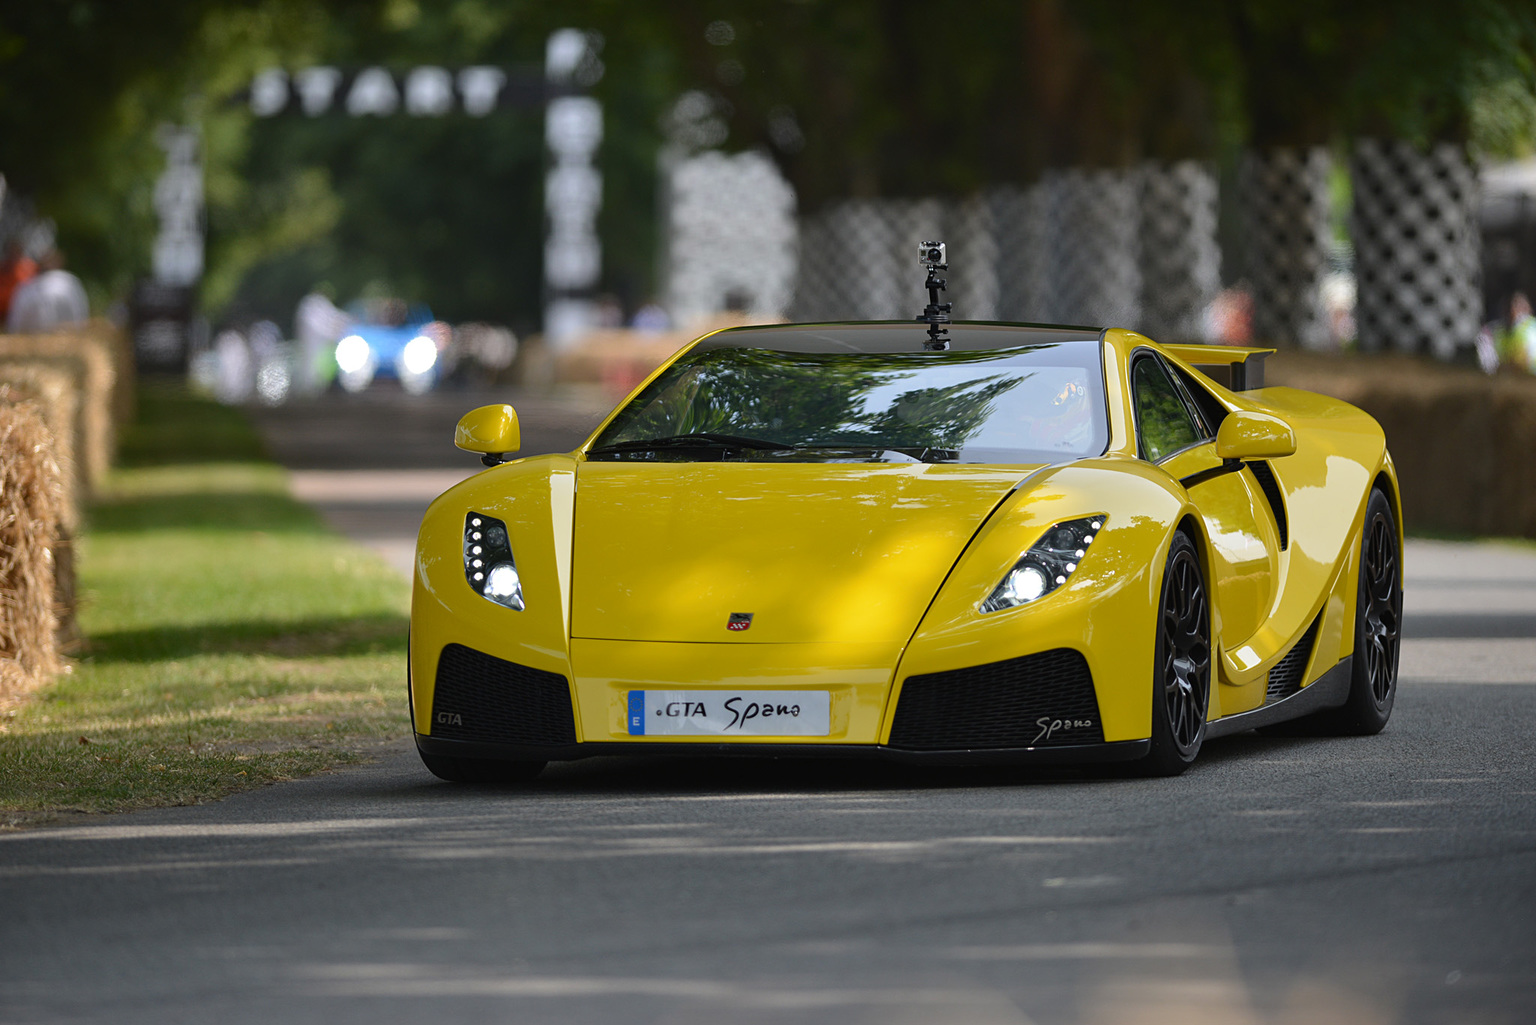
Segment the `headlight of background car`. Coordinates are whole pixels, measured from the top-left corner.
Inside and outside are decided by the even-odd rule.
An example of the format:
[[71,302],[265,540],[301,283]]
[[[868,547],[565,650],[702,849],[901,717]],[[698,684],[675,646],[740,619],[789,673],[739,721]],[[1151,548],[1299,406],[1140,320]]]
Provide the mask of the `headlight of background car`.
[[355,373],[362,370],[367,364],[371,355],[370,345],[360,336],[352,333],[338,341],[335,350],[335,357],[339,370],[348,373]]
[[513,559],[507,527],[502,521],[476,512],[466,514],[464,531],[463,554],[466,578],[473,589],[487,599],[514,610],[523,610],[525,606],[519,576]]
[[438,353],[436,344],[431,338],[419,334],[408,342],[402,351],[402,362],[406,370],[414,374],[424,374],[431,370],[437,361]]
[[1106,518],[1103,514],[1061,522],[1053,526],[1023,555],[979,608],[984,614],[1022,605],[1045,596],[1064,584],[1083,559]]

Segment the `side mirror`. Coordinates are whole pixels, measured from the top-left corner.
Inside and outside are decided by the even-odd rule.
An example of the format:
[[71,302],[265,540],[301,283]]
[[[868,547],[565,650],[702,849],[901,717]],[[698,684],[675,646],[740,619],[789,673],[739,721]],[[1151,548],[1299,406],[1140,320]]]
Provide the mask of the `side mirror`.
[[1279,418],[1268,414],[1249,411],[1236,411],[1228,414],[1223,420],[1218,431],[1215,445],[1217,457],[1226,460],[1272,459],[1293,454],[1296,449],[1295,435],[1291,426]]
[[520,431],[517,415],[512,407],[506,404],[494,404],[477,408],[464,415],[457,424],[454,443],[460,449],[481,454],[483,463],[488,466],[496,466],[520,448]]

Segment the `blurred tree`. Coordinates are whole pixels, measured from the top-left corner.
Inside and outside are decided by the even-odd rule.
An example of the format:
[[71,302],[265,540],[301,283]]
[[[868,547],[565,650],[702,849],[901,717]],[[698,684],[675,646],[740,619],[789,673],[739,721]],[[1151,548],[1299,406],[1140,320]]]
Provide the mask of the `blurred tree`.
[[1253,147],[1326,145],[1353,134],[1388,134],[1420,141],[1453,137],[1515,153],[1536,119],[1536,8],[1526,0],[987,0],[951,10],[911,0],[676,0],[642,6],[615,0],[570,0],[558,6],[527,0],[78,0],[7,4],[0,12],[0,171],[59,223],[61,243],[99,298],[146,270],[154,223],[150,191],[164,161],[152,135],[161,120],[201,124],[210,233],[205,297],[210,306],[281,318],[315,281],[330,280],[343,300],[373,282],[455,319],[482,317],[530,327],[537,316],[542,244],[543,121],[537,112],[437,119],[254,118],[233,98],[262,67],[540,63],[549,31],[571,25],[601,33],[606,73],[593,89],[604,103],[604,286],[633,307],[654,291],[656,160],[668,108],[688,89],[709,96],[729,149],[764,148],[784,167],[806,210],[847,196],[962,195],[993,184],[1030,182],[1050,166],[1125,166],[1141,159],[1209,159]]
[[98,299],[124,290],[131,279],[146,270],[155,224],[151,189],[165,161],[153,134],[158,123],[203,123],[210,206],[228,200],[238,188],[225,171],[241,147],[240,130],[224,121],[216,103],[278,53],[304,54],[323,9],[368,9],[368,0],[324,4],[319,0],[180,0],[172,5],[146,0],[74,0],[70,2],[9,3],[0,9],[0,138],[7,140],[0,168],[16,191],[35,197],[40,210],[57,221],[60,244]]

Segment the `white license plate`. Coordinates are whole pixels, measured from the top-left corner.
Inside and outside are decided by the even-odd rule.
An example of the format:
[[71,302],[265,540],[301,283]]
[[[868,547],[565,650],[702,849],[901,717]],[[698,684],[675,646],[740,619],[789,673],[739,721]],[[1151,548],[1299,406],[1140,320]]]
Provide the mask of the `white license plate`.
[[633,690],[628,692],[628,734],[634,736],[735,736],[827,736],[830,732],[830,691],[803,691],[693,690],[681,691]]

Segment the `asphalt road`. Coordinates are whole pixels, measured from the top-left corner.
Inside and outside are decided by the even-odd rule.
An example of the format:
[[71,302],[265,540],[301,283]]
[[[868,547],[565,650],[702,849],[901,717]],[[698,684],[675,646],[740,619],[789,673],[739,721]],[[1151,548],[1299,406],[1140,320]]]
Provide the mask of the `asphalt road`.
[[[1124,780],[1071,771],[933,770],[846,763],[600,760],[557,766],[527,787],[460,787],[434,782],[403,740],[376,764],[243,794],[216,805],[148,812],[0,836],[0,1022],[692,1022],[1231,1023],[1528,1023],[1536,1015],[1536,551],[1496,546],[1414,543],[1408,552],[1409,622],[1400,696],[1389,728],[1377,738],[1276,740],[1249,734],[1211,742],[1194,770],[1175,780]],[[346,468],[378,474],[390,465],[349,457],[345,466],[309,465],[338,494],[381,494],[383,511],[371,521],[360,499],[348,513],[378,541],[402,513],[384,475],[363,486]],[[363,448],[406,420],[380,398],[377,417],[358,416]],[[458,472],[445,435],[441,455],[406,464],[415,473]],[[592,411],[551,407],[552,439]],[[536,404],[515,399],[532,435]]]

